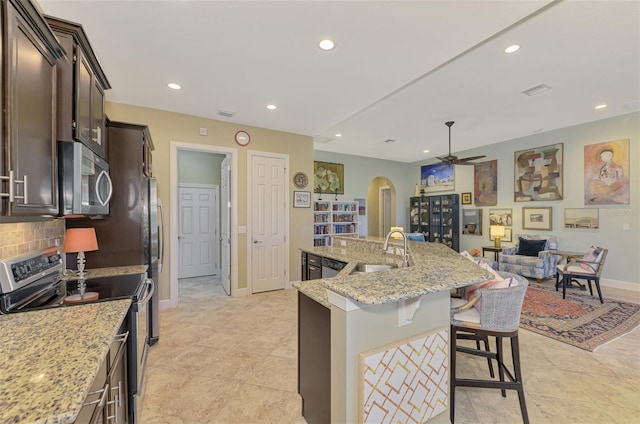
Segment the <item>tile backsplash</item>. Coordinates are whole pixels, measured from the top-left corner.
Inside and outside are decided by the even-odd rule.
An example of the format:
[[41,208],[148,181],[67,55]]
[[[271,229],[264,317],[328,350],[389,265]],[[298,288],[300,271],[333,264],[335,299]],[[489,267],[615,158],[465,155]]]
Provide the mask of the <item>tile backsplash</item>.
[[62,245],[65,232],[65,222],[63,218],[50,221],[0,224],[0,259],[4,259],[53,246],[56,244],[56,240]]

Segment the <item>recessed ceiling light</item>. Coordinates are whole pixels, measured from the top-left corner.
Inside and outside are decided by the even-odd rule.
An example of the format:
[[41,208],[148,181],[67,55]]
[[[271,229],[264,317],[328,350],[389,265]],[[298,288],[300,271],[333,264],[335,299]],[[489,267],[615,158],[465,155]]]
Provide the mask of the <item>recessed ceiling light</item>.
[[520,45],[515,44],[510,46],[509,45],[506,49],[505,47],[504,53],[511,54],[509,53],[513,53],[519,50],[520,49]]
[[179,84],[175,83],[168,83],[167,86],[172,89],[176,90],[180,90],[182,88]]
[[340,137],[343,135],[341,133],[337,133],[336,132],[335,137]]
[[397,141],[394,139],[387,139],[383,141],[386,143],[393,143]]
[[429,153],[429,150],[423,150],[423,153]]
[[266,106],[267,109],[272,110],[276,110],[277,108],[277,106],[272,104],[270,104]]
[[318,43],[318,47],[322,50],[325,51],[329,51],[334,49],[335,48],[335,44],[332,40],[328,39],[323,39]]
[[601,104],[596,106],[593,108],[597,110],[599,109],[603,109],[607,107],[607,104]]

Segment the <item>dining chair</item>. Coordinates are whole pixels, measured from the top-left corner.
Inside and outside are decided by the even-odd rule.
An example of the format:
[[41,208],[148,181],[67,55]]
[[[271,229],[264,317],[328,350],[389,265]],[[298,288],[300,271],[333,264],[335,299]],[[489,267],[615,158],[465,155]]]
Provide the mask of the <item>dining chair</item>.
[[[522,305],[528,285],[527,279],[514,274],[499,272],[502,277],[511,278],[517,283],[507,287],[496,285],[479,288],[467,302],[458,306],[452,300],[451,339],[450,351],[451,363],[450,421],[454,424],[455,408],[455,387],[467,387],[500,389],[503,397],[506,397],[506,390],[515,390],[518,394],[522,417],[525,424],[529,424],[522,379],[518,334]],[[458,377],[456,371],[458,352],[484,357],[489,361],[491,379],[474,379]],[[508,338],[510,342],[512,361],[512,371],[504,364],[503,338]],[[485,350],[480,349],[479,342],[484,342],[490,338],[495,338],[496,352],[489,351],[485,343]],[[476,341],[476,349],[457,343],[462,340]],[[498,380],[494,379],[494,374],[491,364],[494,359],[497,364]]]
[[592,282],[595,283],[600,302],[604,303],[600,285],[600,278],[608,251],[608,249],[592,246],[585,254],[583,258],[575,258],[570,260],[565,264],[557,266],[556,283],[556,291],[559,291],[560,275],[562,276],[562,281],[563,299],[566,299],[566,288],[572,280],[577,280],[582,279],[587,281],[591,296],[593,296]]

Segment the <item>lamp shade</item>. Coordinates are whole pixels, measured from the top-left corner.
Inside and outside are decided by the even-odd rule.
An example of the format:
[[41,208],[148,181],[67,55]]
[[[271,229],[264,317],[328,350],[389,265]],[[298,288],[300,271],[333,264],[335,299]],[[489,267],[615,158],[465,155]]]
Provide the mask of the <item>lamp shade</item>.
[[503,237],[505,234],[505,227],[500,225],[492,225],[494,226],[490,226],[490,232],[491,236],[496,237]]
[[74,228],[72,229],[67,229],[65,236],[64,251],[68,253],[93,251],[98,250],[98,246],[95,228]]

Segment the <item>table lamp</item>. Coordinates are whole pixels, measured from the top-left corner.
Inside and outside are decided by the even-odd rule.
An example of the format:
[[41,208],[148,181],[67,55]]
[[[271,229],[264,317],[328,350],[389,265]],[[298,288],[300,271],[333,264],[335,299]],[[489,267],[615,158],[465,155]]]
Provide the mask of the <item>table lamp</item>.
[[500,248],[501,246],[500,242],[501,238],[505,236],[505,227],[500,225],[493,225],[491,226],[490,227],[490,235],[495,238],[494,239],[494,247],[496,248]]
[[85,293],[84,275],[85,263],[85,257],[84,252],[98,250],[98,246],[95,228],[73,228],[66,230],[64,248],[65,253],[78,253],[77,257],[78,271],[77,277],[78,279],[78,288],[80,295],[69,296],[68,299],[70,302],[75,301],[94,300],[98,298],[98,293],[91,292]]

